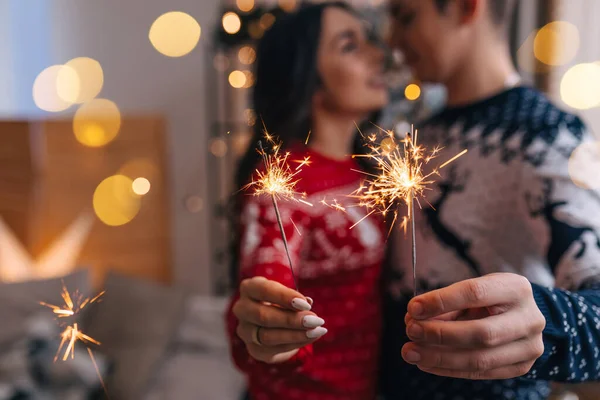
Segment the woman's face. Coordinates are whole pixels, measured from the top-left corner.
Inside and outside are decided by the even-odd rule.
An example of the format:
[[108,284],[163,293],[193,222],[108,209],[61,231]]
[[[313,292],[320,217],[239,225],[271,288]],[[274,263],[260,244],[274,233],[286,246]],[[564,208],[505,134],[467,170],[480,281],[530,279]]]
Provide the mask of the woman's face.
[[388,103],[388,93],[383,74],[384,52],[368,40],[364,24],[352,14],[342,9],[335,7],[330,7],[324,11],[318,55],[318,69],[322,85],[316,96],[317,105],[334,112],[356,115],[364,115],[382,108]]

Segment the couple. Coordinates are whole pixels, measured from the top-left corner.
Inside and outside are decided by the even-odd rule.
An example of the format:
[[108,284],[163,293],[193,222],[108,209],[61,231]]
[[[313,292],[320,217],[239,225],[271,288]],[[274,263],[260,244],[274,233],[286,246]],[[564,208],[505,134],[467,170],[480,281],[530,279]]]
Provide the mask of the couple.
[[[309,5],[278,21],[266,34],[258,49],[254,105],[269,131],[279,136],[294,160],[310,156],[312,163],[299,174],[298,192],[305,192],[313,207],[293,202],[279,202],[300,293],[295,288],[269,198],[242,195],[238,196],[236,263],[239,267],[240,285],[227,316],[234,361],[247,374],[250,399],[369,400],[380,394],[386,399],[543,399],[549,395],[548,381],[578,382],[596,380],[600,377],[600,202],[593,192],[578,187],[568,178],[568,155],[581,143],[593,140],[579,119],[554,107],[539,91],[518,85],[508,49],[507,26],[516,2],[507,0],[390,0],[394,25],[391,45],[400,48],[420,81],[444,83],[448,91],[448,108],[418,127],[420,139],[428,146],[442,145],[449,157],[468,147],[470,152],[443,170],[426,199],[432,205],[416,212],[420,296],[413,298],[409,240],[400,236],[386,241],[388,227],[375,213],[350,230],[367,212],[360,207],[337,212],[320,203],[324,198],[348,205],[347,195],[357,187],[372,165],[348,156],[366,151],[357,140],[355,121],[364,121],[389,101],[383,76],[384,52],[371,42],[359,16],[345,3],[331,2]],[[237,182],[240,187],[248,183],[261,158],[251,146],[238,169]],[[309,145],[303,144],[310,130]]]

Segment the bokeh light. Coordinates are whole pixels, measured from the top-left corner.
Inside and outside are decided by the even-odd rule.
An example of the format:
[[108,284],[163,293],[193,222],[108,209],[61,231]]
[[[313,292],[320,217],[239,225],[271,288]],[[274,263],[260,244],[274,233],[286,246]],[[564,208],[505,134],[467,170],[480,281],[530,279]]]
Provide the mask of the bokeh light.
[[394,151],[396,147],[396,143],[394,139],[390,137],[386,137],[381,141],[380,146],[381,150],[384,155],[388,154]]
[[188,197],[185,201],[185,205],[188,212],[193,213],[198,213],[202,210],[204,206],[204,202],[202,198],[197,195],[193,195]]
[[246,109],[244,112],[244,116],[249,127],[250,126],[254,126],[256,123],[256,114],[254,110],[252,109]]
[[140,196],[135,194],[132,187],[133,181],[128,177],[121,175],[114,175],[103,180],[97,187],[93,196],[93,207],[97,217],[105,224],[111,226],[120,226],[129,223],[139,212],[141,205],[141,201]]
[[155,182],[159,177],[159,171],[157,167],[154,162],[149,159],[145,158],[136,158],[131,160],[126,163],[119,169],[118,174],[126,176],[133,180],[139,177],[144,177],[150,181]]
[[246,84],[247,79],[245,73],[241,71],[237,70],[233,71],[229,74],[229,82],[232,87],[237,88],[243,88]]
[[201,28],[197,21],[190,15],[179,11],[173,11],[164,14],[158,17],[151,26],[149,33],[149,37],[150,41],[156,50],[162,54],[169,57],[180,57],[190,53],[195,48],[199,41],[201,34]]
[[106,99],[95,99],[82,105],[76,112],[73,121],[73,129],[76,139],[82,144],[91,147],[100,147],[105,145],[115,139],[118,134],[121,124],[121,115],[119,110],[115,103]]
[[236,0],[236,3],[239,10],[243,12],[249,12],[253,9],[255,4],[254,0]]
[[297,8],[298,4],[297,0],[279,0],[278,2],[280,8],[287,12],[291,12],[295,10]]
[[98,61],[87,57],[78,57],[67,62],[59,72],[57,81],[59,97],[68,102],[79,104],[90,101],[98,96],[103,87],[104,81],[104,75],[102,67]]
[[571,67],[564,75],[560,84],[560,95],[564,103],[573,108],[581,110],[589,109],[600,105],[600,65],[596,63],[583,63]]
[[546,65],[555,66],[565,65],[574,59],[579,48],[580,40],[579,32],[576,26],[566,21],[555,21],[547,24],[536,33],[533,45],[533,51],[536,58]]
[[225,31],[230,34],[236,34],[241,28],[241,19],[236,13],[232,12],[228,12],[223,15],[222,21],[222,25]]
[[265,13],[260,19],[260,26],[263,30],[267,30],[268,29],[272,26],[276,19],[276,18],[273,14],[269,13]]
[[214,156],[219,158],[224,157],[227,153],[228,148],[227,144],[224,139],[218,138],[216,138],[211,141],[210,147],[210,151]]
[[229,67],[230,65],[230,61],[228,57],[225,55],[220,53],[214,56],[213,63],[215,69],[222,72],[226,71]]
[[238,54],[238,58],[241,63],[247,65],[249,65],[255,62],[256,58],[256,53],[255,49],[250,46],[244,46],[239,50]]
[[[33,85],[33,99],[37,107],[44,111],[53,112],[60,112],[65,110],[70,107],[73,103],[65,100],[59,95],[59,85],[58,78],[62,71],[64,77],[69,76],[68,82],[77,80],[77,74],[72,68],[61,65],[53,65],[43,70],[36,78]],[[60,92],[69,94],[73,93],[73,88],[68,87],[61,88]],[[78,88],[76,92],[78,93]]]
[[243,86],[243,88],[250,88],[254,85],[255,81],[255,79],[254,75],[251,71],[245,70],[243,72],[245,76],[245,83]]
[[141,196],[145,195],[150,191],[151,185],[149,180],[143,177],[139,177],[132,181],[132,189],[134,193]]
[[595,142],[589,141],[579,145],[571,155],[568,166],[569,174],[572,180],[576,185],[585,189],[600,189],[600,142],[596,141]]
[[416,84],[409,84],[405,89],[405,97],[409,100],[413,101],[418,99],[421,95],[421,91],[420,87]]
[[241,132],[231,137],[231,142],[232,152],[237,156],[241,156],[245,153],[249,146],[252,138],[251,132],[247,131],[245,132]]
[[257,40],[261,38],[264,34],[264,30],[261,26],[259,22],[255,21],[249,23],[248,31],[251,38]]

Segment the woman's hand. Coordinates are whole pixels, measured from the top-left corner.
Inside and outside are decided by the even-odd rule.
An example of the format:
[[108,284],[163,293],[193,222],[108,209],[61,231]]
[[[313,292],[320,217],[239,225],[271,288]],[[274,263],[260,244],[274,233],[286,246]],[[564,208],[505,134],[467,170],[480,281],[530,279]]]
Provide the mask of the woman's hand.
[[526,278],[515,274],[501,273],[460,282],[446,288],[426,293],[411,300],[406,318],[408,336],[413,341],[402,348],[402,357],[408,362],[429,373],[442,376],[467,379],[506,379],[521,376],[529,372],[535,361],[544,353],[542,334],[546,322],[534,299],[531,285]]
[[240,297],[233,306],[233,312],[238,319],[237,334],[245,344],[250,355],[257,360],[269,363],[279,363],[287,361],[297,353],[300,348],[315,341],[328,332],[322,325],[326,322],[310,311],[312,303],[311,299],[275,281],[268,280],[263,277],[255,277],[242,281],[240,288]]

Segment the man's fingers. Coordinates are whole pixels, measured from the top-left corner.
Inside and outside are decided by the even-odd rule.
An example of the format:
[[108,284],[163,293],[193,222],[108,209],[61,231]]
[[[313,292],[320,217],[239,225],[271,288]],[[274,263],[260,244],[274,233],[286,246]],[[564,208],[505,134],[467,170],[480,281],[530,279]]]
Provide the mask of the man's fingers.
[[526,316],[513,314],[517,311],[481,319],[464,321],[442,321],[434,319],[422,321],[412,320],[407,327],[407,335],[412,341],[425,345],[433,345],[466,348],[490,348],[527,337],[531,334],[529,327],[525,320]]
[[533,361],[516,364],[487,371],[479,371],[475,372],[446,369],[432,368],[418,367],[424,372],[444,377],[472,380],[492,380],[509,379],[524,376],[529,372],[534,363]]
[[240,322],[250,323],[259,326],[269,328],[278,328],[303,330],[315,328],[323,325],[325,321],[309,311],[299,312],[276,307],[247,299],[247,301],[242,298],[236,302],[233,308],[233,312]]
[[309,311],[311,306],[306,297],[294,290],[285,286],[278,282],[267,279],[263,277],[254,277],[254,278],[243,280],[240,285],[240,293],[241,297],[248,297],[259,302],[267,302],[290,310],[301,311]]
[[416,297],[409,302],[408,311],[412,318],[419,319],[432,318],[449,312],[481,307],[488,307],[500,304],[510,304],[532,293],[531,285],[527,279],[515,274],[494,274],[478,278],[462,281],[442,289],[432,291]]
[[413,343],[407,343],[402,350],[402,356],[408,363],[415,364],[422,368],[456,370],[471,372],[482,372],[514,365],[525,362],[534,361],[542,355],[544,347],[541,337],[536,339],[516,341],[503,346],[490,349],[462,349],[454,347],[438,346],[423,346]]

